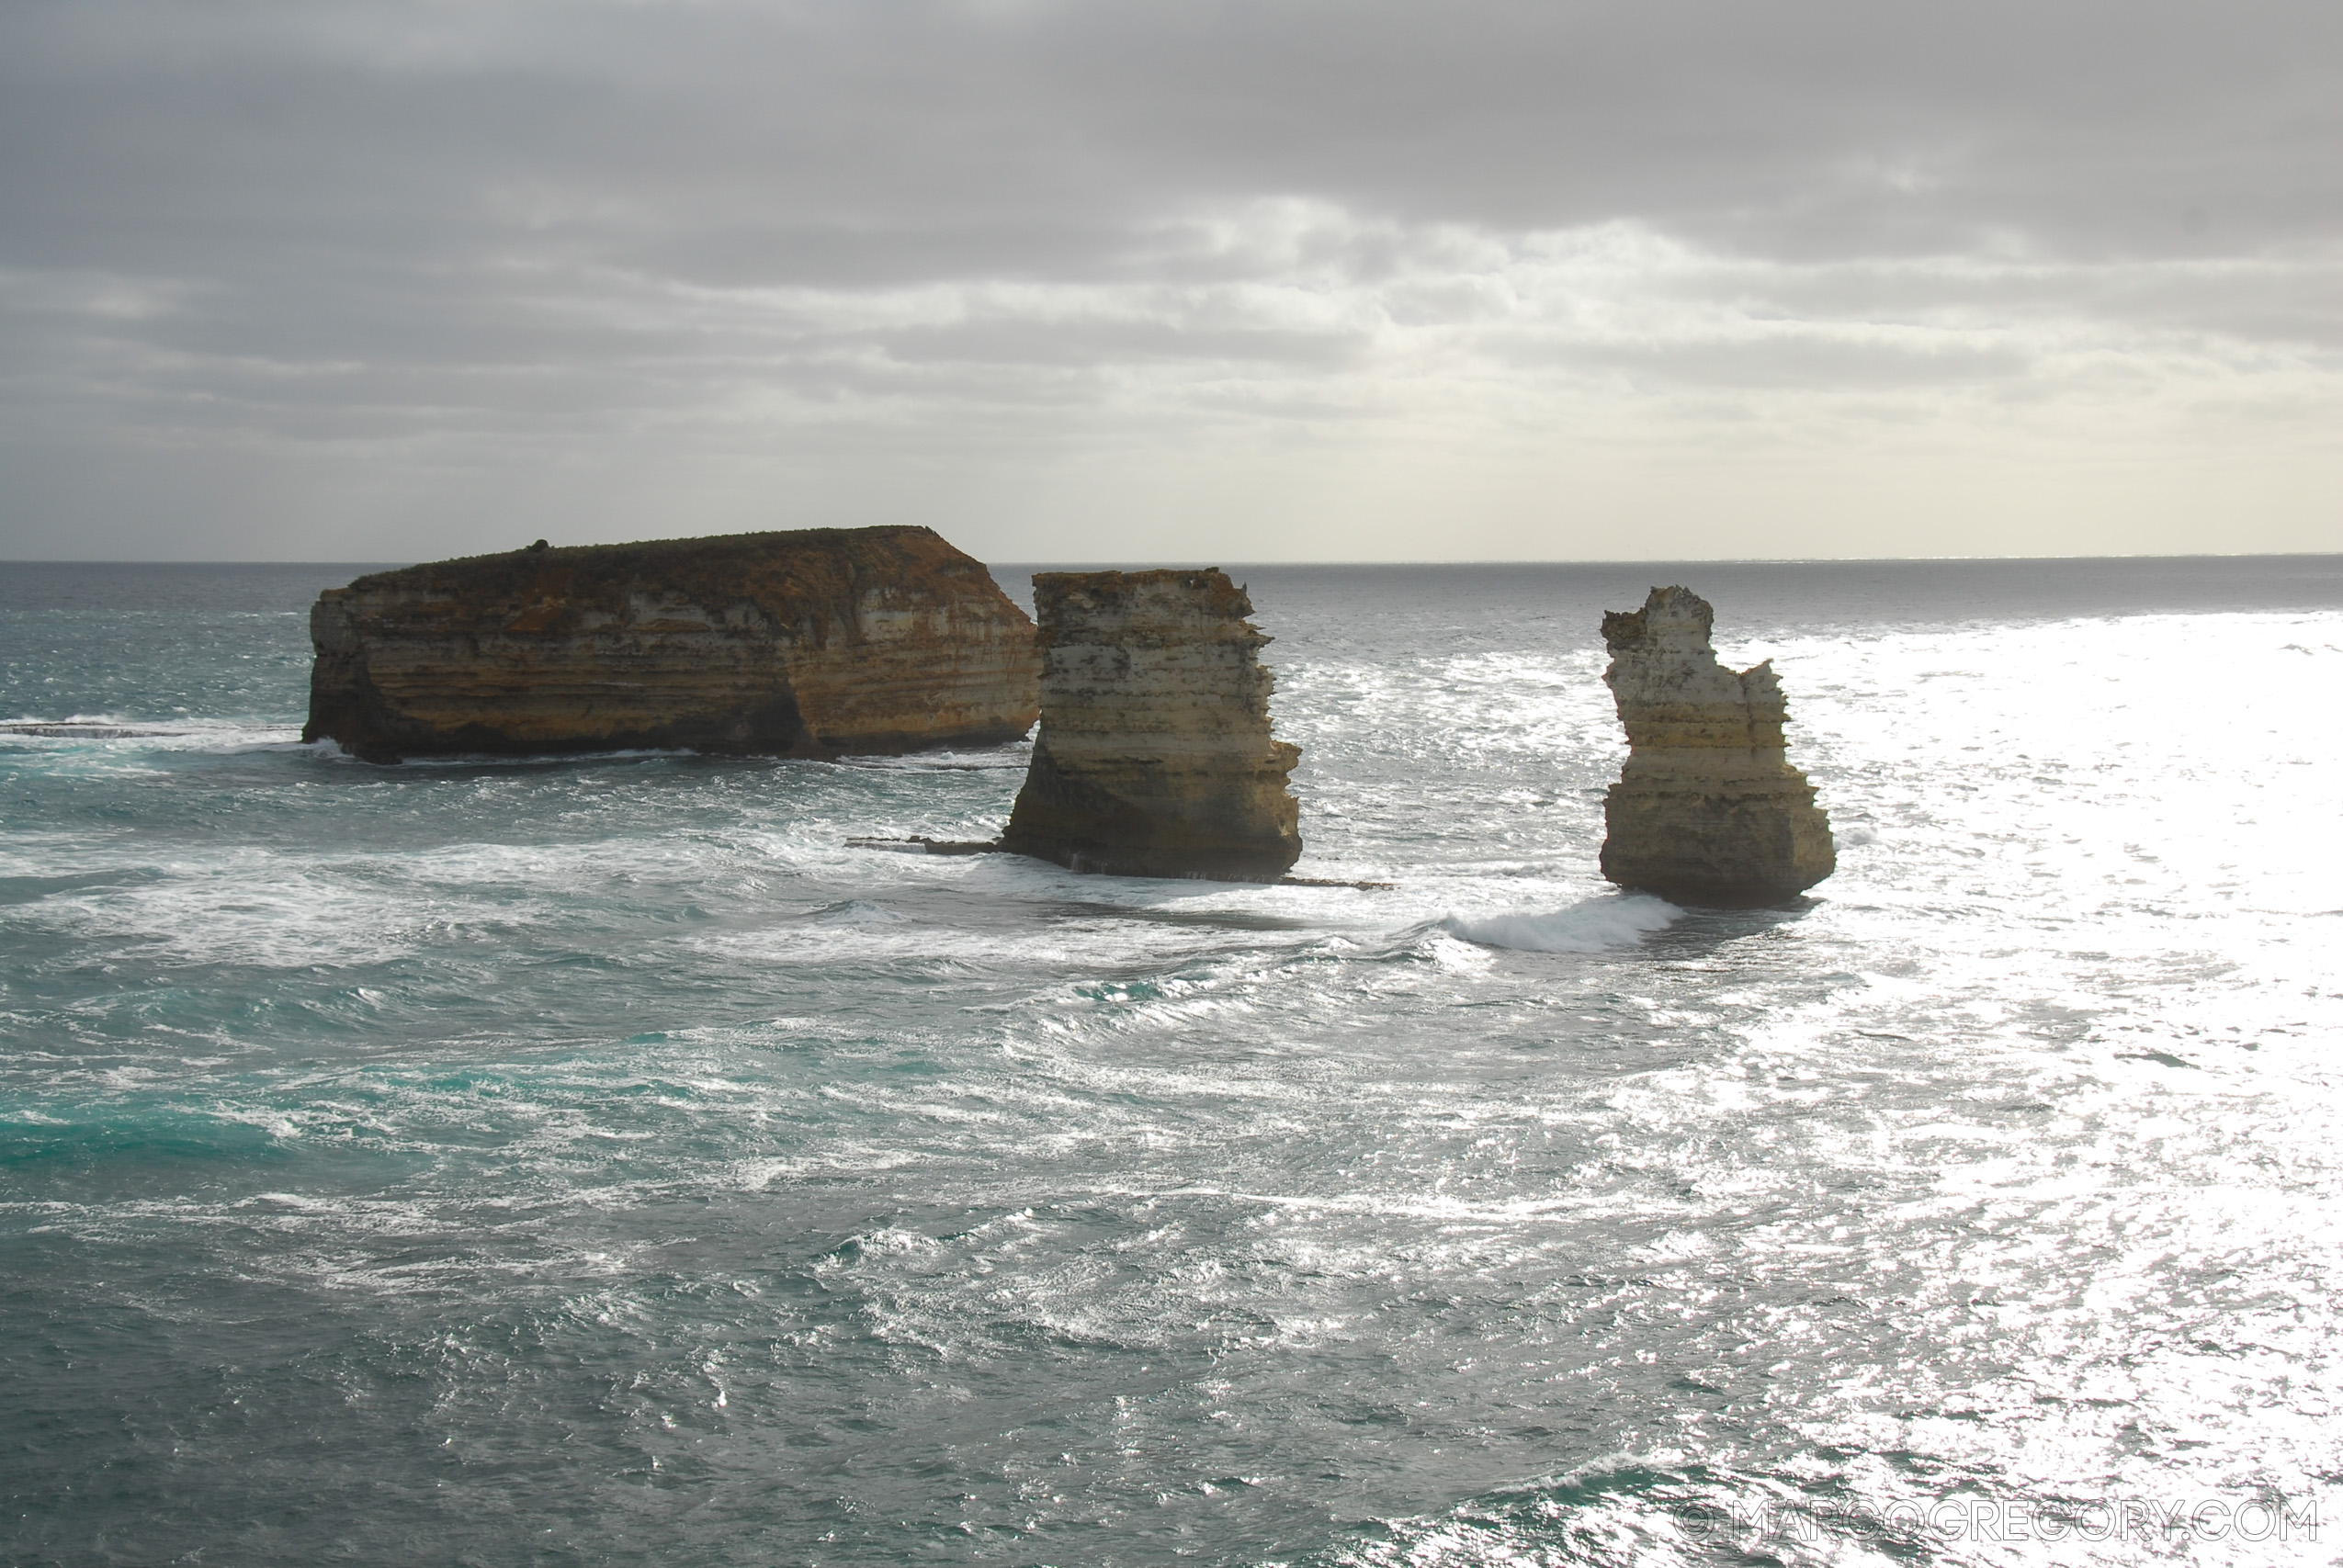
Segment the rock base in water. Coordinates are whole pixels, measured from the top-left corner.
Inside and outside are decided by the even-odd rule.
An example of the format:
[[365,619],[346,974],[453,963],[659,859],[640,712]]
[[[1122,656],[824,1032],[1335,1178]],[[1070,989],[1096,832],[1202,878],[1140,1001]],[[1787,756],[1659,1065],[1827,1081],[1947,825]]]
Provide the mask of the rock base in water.
[[1756,907],[1782,903],[1832,874],[1836,856],[1828,824],[1805,775],[1786,761],[1783,731],[1786,705],[1770,661],[1737,674],[1718,663],[1710,642],[1712,606],[1681,587],[1654,589],[1641,611],[1604,615],[1602,630],[1613,660],[1605,673],[1631,745],[1630,757],[1606,800],[1602,870],[1609,881],[1691,906]]
[[1029,771],[1002,842],[1004,849],[1084,871],[1126,875],[1275,882],[1301,854],[1297,804],[1285,784],[1299,750],[1273,738],[1267,706],[1273,679],[1256,656],[1269,639],[1249,623],[1249,597],[1218,570],[1040,574],[1034,579],[1044,663],[1040,728]]
[[369,761],[447,753],[523,755],[644,748],[814,757],[1008,742],[1028,732],[1037,714],[1039,660],[1031,622],[977,562],[923,526],[813,530],[562,548],[547,546],[369,575],[322,594],[311,615],[315,655],[306,739],[330,739]]

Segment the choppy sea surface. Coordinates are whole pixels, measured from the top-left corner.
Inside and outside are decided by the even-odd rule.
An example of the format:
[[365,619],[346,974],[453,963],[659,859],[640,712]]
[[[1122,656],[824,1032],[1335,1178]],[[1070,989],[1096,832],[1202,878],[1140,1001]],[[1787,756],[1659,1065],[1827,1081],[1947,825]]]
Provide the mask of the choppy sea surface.
[[[1004,857],[934,859],[846,847],[850,835],[990,836],[1020,783],[1024,749],[838,764],[654,755],[375,767],[303,744],[309,600],[355,567],[0,567],[0,1560],[10,1563],[1461,1564],[2331,1562],[2343,1548],[2343,558],[2183,561],[1249,570],[1284,736],[1299,743],[1305,875],[1393,882],[1390,891],[1103,879]],[[1792,748],[1836,824],[1840,870],[1794,909],[1691,913],[1600,882],[1601,795],[1623,759],[1595,624],[1670,581],[1713,599],[1727,660],[1773,659],[1792,700]]]

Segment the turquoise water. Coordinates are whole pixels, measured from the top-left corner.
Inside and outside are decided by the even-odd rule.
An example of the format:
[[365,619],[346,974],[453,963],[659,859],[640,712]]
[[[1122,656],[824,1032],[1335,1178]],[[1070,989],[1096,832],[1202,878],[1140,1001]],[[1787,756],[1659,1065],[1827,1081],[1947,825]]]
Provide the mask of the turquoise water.
[[[1023,749],[840,765],[655,755],[378,768],[301,744],[308,600],[355,567],[0,567],[0,1561],[26,1562],[1331,1563],[2326,1561],[2343,1534],[2336,1309],[2343,943],[2342,561],[1248,570],[1285,736],[1302,745],[1303,874],[1393,881],[1391,892],[1085,879],[1040,863],[849,850],[849,835],[990,836],[1016,791]],[[1690,914],[1599,883],[1600,795],[1622,757],[1593,626],[1671,580],[1714,599],[1727,659],[1773,658],[1792,699],[1792,745],[1838,827],[1841,871],[1795,910]]]

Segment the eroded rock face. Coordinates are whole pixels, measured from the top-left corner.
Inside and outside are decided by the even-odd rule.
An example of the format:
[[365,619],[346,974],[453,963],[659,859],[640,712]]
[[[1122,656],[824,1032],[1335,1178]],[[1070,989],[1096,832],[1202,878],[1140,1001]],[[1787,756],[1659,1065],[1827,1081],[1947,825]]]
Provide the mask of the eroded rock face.
[[1033,580],[1044,659],[1041,725],[1032,761],[1001,847],[1087,872],[1245,881],[1274,881],[1299,858],[1298,806],[1285,784],[1299,749],[1273,739],[1267,707],[1273,677],[1258,663],[1258,649],[1271,640],[1251,625],[1249,597],[1217,570],[1039,574]]
[[979,564],[923,526],[813,530],[509,552],[373,574],[322,594],[311,615],[315,655],[306,739],[330,739],[368,761],[450,753],[534,754],[637,748],[687,748],[723,753],[821,756],[1000,743],[1024,735],[1037,716],[1039,660],[1032,623]]
[[1829,824],[1804,774],[1786,761],[1783,731],[1786,705],[1770,661],[1737,674],[1719,664],[1711,644],[1712,607],[1681,586],[1652,590],[1641,611],[1605,614],[1601,629],[1613,658],[1605,673],[1632,748],[1619,782],[1608,791],[1602,872],[1612,882],[1690,905],[1751,907],[1781,902],[1826,878],[1836,867]]

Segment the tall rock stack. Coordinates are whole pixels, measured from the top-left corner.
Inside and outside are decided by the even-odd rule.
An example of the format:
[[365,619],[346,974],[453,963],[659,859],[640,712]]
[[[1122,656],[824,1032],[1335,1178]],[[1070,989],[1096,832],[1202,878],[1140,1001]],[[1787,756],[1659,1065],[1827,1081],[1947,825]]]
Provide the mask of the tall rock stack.
[[1604,675],[1629,738],[1630,756],[1606,799],[1607,833],[1600,865],[1610,881],[1689,905],[1753,907],[1781,902],[1826,878],[1836,867],[1828,818],[1815,803],[1815,788],[1786,759],[1783,731],[1786,705],[1770,661],[1737,674],[1719,664],[1710,642],[1713,607],[1681,586],[1652,590],[1641,611],[1605,614],[1601,628],[1613,660]]
[[1273,739],[1266,704],[1274,682],[1256,655],[1270,639],[1250,624],[1251,602],[1222,571],[1046,573],[1034,578],[1043,661],[1040,734],[1001,848],[1084,871],[1129,875],[1273,882],[1299,857],[1298,807],[1285,783],[1299,749]]
[[449,753],[535,754],[649,747],[815,757],[1004,742],[1024,736],[1037,716],[1039,659],[1031,622],[978,562],[922,526],[768,533],[563,548],[546,546],[374,574],[323,593],[311,615],[315,656],[306,739],[330,739],[369,761]]

